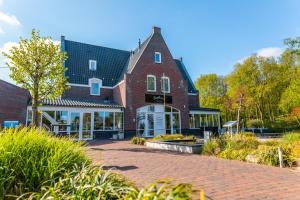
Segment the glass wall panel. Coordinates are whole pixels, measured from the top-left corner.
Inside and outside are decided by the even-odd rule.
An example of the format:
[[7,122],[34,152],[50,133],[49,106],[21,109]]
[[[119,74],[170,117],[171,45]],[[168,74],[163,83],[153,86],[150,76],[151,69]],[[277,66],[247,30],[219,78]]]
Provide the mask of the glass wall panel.
[[103,112],[95,112],[94,115],[94,130],[104,130],[104,123],[105,113]]
[[80,114],[78,113],[74,113],[72,112],[70,117],[72,118],[70,120],[71,124],[70,122],[71,127],[70,128],[70,132],[71,136],[75,138],[75,139],[79,139],[79,132],[80,118]]
[[141,112],[138,112],[137,115],[137,125],[138,133],[139,135],[143,135],[145,130],[145,125],[146,117],[145,113]]
[[123,114],[120,112],[116,112],[115,115],[115,129],[119,129],[117,130],[123,129]]
[[214,115],[209,114],[207,115],[208,127],[213,127],[213,117],[212,116]]
[[154,114],[152,113],[148,113],[147,116],[148,128],[149,132],[148,133],[149,135],[153,135],[154,133]]
[[180,131],[180,124],[179,117],[179,113],[173,113],[173,119],[172,117],[173,121],[173,133],[179,133]]
[[194,114],[195,126],[195,128],[200,128],[200,115],[198,114]]
[[201,120],[201,127],[206,127],[206,115],[205,114],[201,114],[200,116]]
[[214,127],[218,127],[218,116],[219,115],[215,114],[213,115]]
[[[59,124],[66,124],[68,123],[67,119],[68,121],[68,111],[56,111],[56,120],[58,123]],[[58,126],[59,130],[59,132],[63,132],[67,131],[67,126]]]
[[87,138],[91,138],[91,113],[83,113],[83,119],[82,134],[83,139]]
[[68,111],[56,111],[56,121],[60,124],[67,124],[68,115]]
[[56,118],[55,115],[55,111],[42,111],[45,112],[54,119]]
[[113,130],[114,117],[114,113],[112,112],[105,112],[105,130]]
[[191,128],[195,128],[194,123],[194,115],[193,114],[189,114],[189,127]]

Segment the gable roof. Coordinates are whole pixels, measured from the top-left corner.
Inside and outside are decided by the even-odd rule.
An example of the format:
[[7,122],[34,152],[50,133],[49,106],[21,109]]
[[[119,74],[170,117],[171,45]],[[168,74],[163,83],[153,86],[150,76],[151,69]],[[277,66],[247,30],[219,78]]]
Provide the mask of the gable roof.
[[[141,43],[140,47],[137,47],[133,52],[99,46],[88,44],[67,40],[66,41],[62,35],[62,46],[63,50],[67,52],[68,58],[65,62],[65,66],[67,67],[66,75],[69,79],[69,83],[74,84],[81,84],[88,85],[88,80],[91,78],[97,78],[102,80],[103,86],[113,87],[123,79],[125,73],[131,73],[147,46],[152,37],[154,33],[152,33],[148,38]],[[188,81],[188,93],[196,93],[198,92],[184,65],[182,61],[177,59],[173,59],[182,74],[184,79]],[[89,60],[97,60],[97,70],[93,71],[89,70]]]
[[186,69],[186,68],[181,59],[174,59],[175,62],[185,80],[187,80],[188,84],[188,93],[196,93],[198,92],[194,85],[194,84]]
[[153,35],[152,33],[140,46],[141,47],[137,47],[132,53],[131,51],[131,54],[128,65],[127,72],[130,73],[131,73],[138,61],[141,56],[146,48]]
[[[99,46],[81,43],[73,41],[68,40],[64,40],[64,50],[67,52],[68,58],[65,62],[65,66],[67,67],[66,75],[69,79],[69,82],[75,84],[83,84],[87,85],[89,79],[94,77],[98,78],[102,80],[103,86],[113,86],[118,83],[120,78],[123,74],[124,68],[126,68],[130,56],[130,52],[122,50],[115,49]],[[97,60],[97,67],[96,71],[89,70],[89,60]]]

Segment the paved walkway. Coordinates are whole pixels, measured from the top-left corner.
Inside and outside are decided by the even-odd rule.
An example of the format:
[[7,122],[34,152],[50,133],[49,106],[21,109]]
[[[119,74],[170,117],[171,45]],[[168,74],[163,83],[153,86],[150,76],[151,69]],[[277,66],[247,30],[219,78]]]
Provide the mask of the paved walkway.
[[166,178],[170,178],[176,181],[186,183],[191,183],[195,189],[201,188],[205,191],[205,195],[210,199],[220,199],[224,200],[245,199],[250,200],[261,199],[300,200],[300,173],[289,169],[285,169],[235,161],[226,160],[205,156],[177,153],[150,149],[143,146],[133,145],[129,144],[129,141],[97,141],[90,144],[88,152],[95,164],[100,165],[105,164],[105,168],[109,168],[114,167],[116,170],[135,182],[139,186],[144,186],[158,179]]

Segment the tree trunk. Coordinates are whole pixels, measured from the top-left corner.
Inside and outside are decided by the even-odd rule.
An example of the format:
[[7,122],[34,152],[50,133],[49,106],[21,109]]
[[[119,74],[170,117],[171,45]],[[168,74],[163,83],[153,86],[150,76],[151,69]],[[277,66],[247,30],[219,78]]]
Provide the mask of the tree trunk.
[[39,119],[38,118],[38,94],[37,90],[35,90],[33,96],[32,104],[32,108],[33,126],[38,126]]
[[237,133],[240,133],[240,113],[242,106],[243,96],[245,95],[241,94],[240,93],[239,104],[237,116]]

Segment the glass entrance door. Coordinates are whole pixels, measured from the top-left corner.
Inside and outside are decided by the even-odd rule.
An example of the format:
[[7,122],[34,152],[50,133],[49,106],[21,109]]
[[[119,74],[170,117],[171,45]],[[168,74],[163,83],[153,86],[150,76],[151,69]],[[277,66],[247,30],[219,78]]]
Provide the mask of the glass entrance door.
[[75,139],[79,139],[80,125],[80,113],[76,112],[71,112],[70,117],[70,137]]
[[167,134],[171,134],[172,133],[172,129],[171,131],[172,128],[171,123],[171,114],[170,113],[166,113],[165,116],[165,133]]
[[82,113],[82,129],[81,138],[82,140],[86,140],[93,139],[92,129],[90,128],[92,128],[91,123],[92,119],[91,121],[91,113]]
[[169,106],[157,105],[148,105],[150,106],[145,106],[138,109],[137,108],[136,121],[137,133],[142,136],[147,137],[151,137],[163,134],[167,134],[180,133],[180,111],[174,108]]

